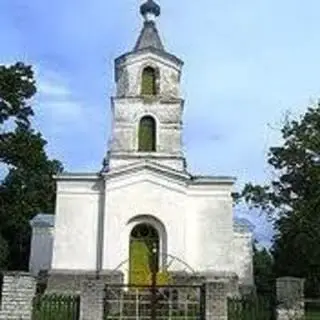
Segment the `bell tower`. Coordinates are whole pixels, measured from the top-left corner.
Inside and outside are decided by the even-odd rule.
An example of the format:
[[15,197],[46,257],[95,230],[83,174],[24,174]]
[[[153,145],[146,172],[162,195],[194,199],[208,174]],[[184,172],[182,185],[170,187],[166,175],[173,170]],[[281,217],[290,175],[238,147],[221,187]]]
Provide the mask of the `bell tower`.
[[120,166],[147,160],[181,171],[186,170],[186,163],[183,152],[182,139],[182,119],[184,102],[180,95],[180,80],[183,63],[180,59],[166,51],[156,26],[156,20],[160,15],[160,6],[152,0],[148,0],[139,8],[144,20],[142,29],[133,50],[117,58],[115,62],[116,95],[111,99],[112,113],[112,132],[106,159],[106,170],[111,170]]

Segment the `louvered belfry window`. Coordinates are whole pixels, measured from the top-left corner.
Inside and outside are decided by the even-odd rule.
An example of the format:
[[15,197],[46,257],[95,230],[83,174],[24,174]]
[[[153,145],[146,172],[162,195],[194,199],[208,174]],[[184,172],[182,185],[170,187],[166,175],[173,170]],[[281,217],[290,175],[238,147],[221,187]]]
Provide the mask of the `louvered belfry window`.
[[154,68],[150,67],[147,67],[143,70],[142,75],[142,81],[141,94],[144,95],[155,95],[157,94],[156,81],[156,72]]
[[154,118],[150,116],[145,116],[140,120],[139,129],[139,151],[145,152],[149,152],[156,151],[156,124]]

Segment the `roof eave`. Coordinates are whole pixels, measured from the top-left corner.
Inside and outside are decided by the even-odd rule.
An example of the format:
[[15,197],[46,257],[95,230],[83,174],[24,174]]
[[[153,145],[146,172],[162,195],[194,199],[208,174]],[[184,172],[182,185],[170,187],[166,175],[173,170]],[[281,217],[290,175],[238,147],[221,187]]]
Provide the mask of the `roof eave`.
[[58,181],[69,180],[98,180],[101,176],[101,174],[99,173],[77,173],[66,172],[55,175],[54,174],[53,178]]
[[120,56],[115,59],[115,64],[116,66],[122,63],[127,57],[142,53],[149,52],[156,54],[172,61],[181,67],[184,65],[184,62],[179,58],[174,55],[169,53],[165,51],[160,50],[152,47],[148,47],[135,51],[131,51],[124,54]]
[[162,173],[176,178],[181,179],[188,181],[190,179],[190,175],[187,173],[176,170],[173,169],[165,166],[160,165],[156,163],[148,161],[140,162],[140,161],[126,166],[120,167],[111,171],[103,173],[101,174],[104,176],[108,179],[124,174],[141,170],[145,169],[149,169],[153,171]]
[[221,176],[193,176],[191,179],[191,184],[197,185],[197,184],[201,185],[202,184],[227,184],[232,185],[236,182],[236,178],[235,177]]

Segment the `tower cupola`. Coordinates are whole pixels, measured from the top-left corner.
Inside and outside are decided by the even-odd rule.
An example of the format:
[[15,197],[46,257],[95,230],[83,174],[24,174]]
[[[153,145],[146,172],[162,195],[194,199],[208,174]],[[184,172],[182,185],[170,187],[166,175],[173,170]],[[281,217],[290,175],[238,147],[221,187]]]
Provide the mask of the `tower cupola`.
[[141,5],[140,10],[141,15],[144,17],[145,21],[154,21],[156,17],[160,16],[161,10],[160,6],[155,2],[152,0],[148,0],[143,4]]

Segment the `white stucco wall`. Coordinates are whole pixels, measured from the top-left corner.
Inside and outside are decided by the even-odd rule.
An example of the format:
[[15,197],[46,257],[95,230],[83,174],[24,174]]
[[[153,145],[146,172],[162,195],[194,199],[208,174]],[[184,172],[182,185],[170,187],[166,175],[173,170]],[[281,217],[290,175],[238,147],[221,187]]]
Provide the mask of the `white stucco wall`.
[[52,269],[83,270],[96,270],[97,258],[98,224],[100,209],[102,209],[103,195],[103,181],[98,179],[86,180],[79,181],[70,179],[69,181],[58,181],[57,186],[56,213]]
[[[146,157],[153,158],[153,160],[181,171],[185,169],[185,162],[182,147],[182,128],[183,102],[180,98],[180,83],[181,65],[172,61],[171,59],[150,52],[140,53],[138,54],[132,54],[128,56],[120,63],[116,64],[117,84],[117,91],[116,96],[112,100],[112,131],[109,146],[109,152],[108,156],[110,169],[115,168],[123,164],[129,164],[135,162],[142,157]],[[139,123],[142,117],[147,115],[152,116],[156,122],[156,152],[150,153],[146,153],[138,152],[138,141]],[[157,80],[158,94],[153,97],[141,97],[141,86],[143,69],[148,66],[153,67],[157,72],[158,76]]]
[[188,237],[186,248],[186,254],[192,267],[198,271],[233,271],[233,267],[232,250],[231,245],[233,241],[232,216],[232,212],[231,185],[222,185],[218,184],[207,186],[189,186],[188,191],[187,209],[186,218],[188,231],[187,232]]
[[127,57],[120,65],[116,66],[118,78],[117,85],[117,96],[120,97],[140,96],[141,92],[141,87],[140,87],[143,69],[148,66],[152,67],[159,71],[159,87],[161,96],[177,98],[180,96],[180,88],[179,84],[180,80],[181,67],[172,61],[161,56],[150,52],[144,52],[146,53],[133,54]]
[[53,246],[53,227],[33,227],[32,229],[31,246],[30,251],[29,266],[29,270],[31,274],[35,276],[42,270],[50,270],[51,266]]
[[253,241],[253,237],[251,232],[243,230],[239,230],[239,228],[235,228],[233,248],[233,253],[235,268],[235,270],[239,277],[240,283],[246,285],[254,285],[253,272],[253,251],[252,247]]
[[[52,270],[96,270],[97,266],[98,238],[98,223],[102,221],[102,270],[115,270],[121,265],[120,270],[128,275],[129,244],[130,232],[137,223],[149,222],[155,226],[161,236],[161,253],[160,262],[165,263],[172,255],[187,264],[185,265],[176,261],[169,269],[181,271],[187,265],[192,269],[199,272],[236,272],[242,284],[253,285],[252,266],[252,233],[234,229],[231,193],[232,184],[226,183],[197,184],[185,179],[168,175],[152,170],[147,167],[143,167],[125,173],[107,174],[105,190],[103,186],[104,177],[90,181],[59,181],[58,188],[55,234]],[[100,210],[104,211],[104,219],[99,218]]]
[[[112,134],[109,146],[110,156],[110,168],[114,168],[120,166],[119,159],[126,164],[129,164],[144,156],[151,158],[155,161],[172,167],[178,170],[183,170],[184,166],[184,160],[182,137],[182,124],[183,102],[179,101],[168,103],[161,103],[158,99],[147,104],[140,98],[135,99],[113,99],[113,105],[112,109],[113,113],[113,122]],[[148,153],[138,152],[138,144],[139,124],[142,117],[147,115],[152,116],[156,122],[156,152]],[[172,159],[173,156],[177,159]]]
[[138,151],[138,133],[139,123],[142,117],[146,115],[150,115],[155,119],[157,127],[157,137],[156,141],[157,153],[168,153],[174,155],[182,155],[181,131],[182,127],[180,122],[182,115],[182,105],[180,102],[168,104],[160,104],[159,101],[145,105],[141,99],[134,99],[130,100],[124,99],[115,99],[113,102],[113,128],[114,132],[111,147],[111,151],[120,151],[133,152]]
[[[129,219],[139,215],[150,215],[160,220],[163,224],[166,230],[168,237],[168,253],[178,256],[185,260],[185,231],[184,220],[181,219],[185,212],[185,186],[167,180],[156,174],[148,172],[138,172],[129,176],[125,175],[107,182],[106,189],[107,196],[105,206],[105,211],[107,214],[105,218],[105,227],[103,269],[113,269],[129,258],[129,236],[133,226],[128,226]],[[128,267],[124,266],[124,271]]]
[[[167,233],[167,254],[174,256],[182,260],[193,269],[199,271],[234,271],[232,254],[233,232],[232,209],[230,193],[230,187],[213,186],[202,189],[198,187],[188,188],[187,182],[171,180],[162,175],[145,171],[139,172],[107,181],[105,210],[107,214],[105,220],[105,227],[103,269],[114,269],[123,263],[121,270],[128,273],[128,266],[125,262],[129,256],[129,238],[133,225],[128,225],[128,221],[135,216],[144,215],[150,215],[160,220],[163,224]],[[171,265],[171,270],[180,270],[184,267],[180,262],[175,265]]]

